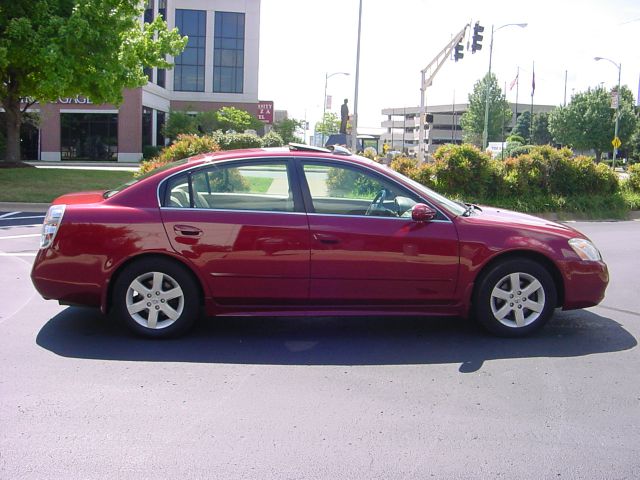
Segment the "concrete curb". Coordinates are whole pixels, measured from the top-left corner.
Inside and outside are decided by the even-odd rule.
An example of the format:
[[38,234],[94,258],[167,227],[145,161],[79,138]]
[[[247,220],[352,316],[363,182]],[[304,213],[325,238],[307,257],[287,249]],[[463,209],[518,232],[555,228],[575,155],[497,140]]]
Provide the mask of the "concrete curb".
[[10,202],[0,202],[0,211],[11,212],[18,211],[25,212],[29,212],[46,213],[50,205],[49,203],[32,203]]

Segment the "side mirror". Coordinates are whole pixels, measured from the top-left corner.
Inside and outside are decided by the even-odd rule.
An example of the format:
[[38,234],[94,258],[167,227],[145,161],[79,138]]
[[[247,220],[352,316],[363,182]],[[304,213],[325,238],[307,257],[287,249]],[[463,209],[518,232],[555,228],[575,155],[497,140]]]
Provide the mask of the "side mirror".
[[411,214],[412,212],[412,220],[416,222],[427,222],[432,220],[436,217],[437,213],[436,211],[427,205],[419,203],[412,207]]

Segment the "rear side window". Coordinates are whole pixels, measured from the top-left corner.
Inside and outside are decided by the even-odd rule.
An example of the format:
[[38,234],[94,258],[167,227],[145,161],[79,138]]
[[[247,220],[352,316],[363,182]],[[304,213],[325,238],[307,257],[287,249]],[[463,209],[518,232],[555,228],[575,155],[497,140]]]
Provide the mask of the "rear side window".
[[166,186],[164,206],[172,208],[184,208],[286,212],[295,212],[294,200],[286,161],[250,163],[246,162],[223,165],[215,165],[169,179]]
[[183,174],[170,178],[167,183],[164,206],[174,208],[190,208],[192,205],[188,174]]

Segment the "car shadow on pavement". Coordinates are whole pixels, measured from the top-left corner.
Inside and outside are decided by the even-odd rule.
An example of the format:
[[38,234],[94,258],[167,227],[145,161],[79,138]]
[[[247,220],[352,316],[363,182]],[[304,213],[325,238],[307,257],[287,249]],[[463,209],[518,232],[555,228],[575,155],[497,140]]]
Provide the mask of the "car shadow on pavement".
[[637,346],[637,340],[615,321],[586,310],[557,313],[547,326],[533,336],[519,339],[496,338],[485,333],[473,323],[459,318],[374,317],[368,318],[233,317],[204,319],[185,337],[168,340],[150,340],[133,336],[123,327],[105,317],[97,310],[70,306],[47,322],[39,332],[36,341],[39,346],[63,357],[127,361],[284,365],[391,365],[459,363],[461,373],[478,371],[486,360],[534,357],[571,357],[626,350]]

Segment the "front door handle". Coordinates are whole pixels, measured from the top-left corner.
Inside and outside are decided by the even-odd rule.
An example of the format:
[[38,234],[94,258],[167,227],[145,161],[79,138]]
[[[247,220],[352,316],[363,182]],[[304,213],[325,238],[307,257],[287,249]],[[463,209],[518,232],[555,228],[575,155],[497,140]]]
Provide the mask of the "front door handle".
[[188,225],[174,225],[173,229],[176,235],[183,236],[194,237],[198,237],[202,235],[202,230],[196,227]]
[[323,244],[338,244],[340,240],[336,237],[332,235],[316,233],[313,236],[315,240],[316,240]]

